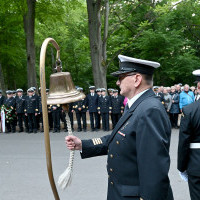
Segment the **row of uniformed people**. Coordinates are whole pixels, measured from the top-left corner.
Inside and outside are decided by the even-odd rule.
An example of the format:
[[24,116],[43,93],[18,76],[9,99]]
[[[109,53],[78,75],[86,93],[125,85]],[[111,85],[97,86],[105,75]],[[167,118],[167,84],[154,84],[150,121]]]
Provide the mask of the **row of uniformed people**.
[[[102,123],[104,132],[109,130],[109,113],[111,113],[112,123],[112,127],[113,129],[121,116],[124,108],[123,103],[124,98],[118,95],[118,91],[112,89],[109,91],[110,95],[106,96],[105,88],[97,89],[95,93],[95,87],[91,85],[90,90],[90,94],[88,94],[86,98],[80,101],[70,104],[68,113],[70,118],[72,129],[73,131],[74,127],[73,118],[73,113],[75,112],[77,120],[78,127],[78,131],[87,130],[86,113],[89,109],[91,129],[92,131],[100,129],[100,119],[102,116]],[[6,91],[7,95],[7,100],[4,96],[0,95],[0,105],[4,104],[12,109],[13,109],[13,114],[16,113],[17,117],[7,123],[6,122],[7,132],[15,132],[16,130],[17,121],[18,121],[19,133],[24,131],[23,125],[23,121],[25,125],[25,131],[30,133],[32,132],[36,133],[39,127],[39,123],[42,122],[42,111],[41,96],[35,93],[36,88],[32,87],[27,90],[27,96],[23,95],[23,90],[19,88],[16,92],[10,90]],[[64,124],[64,128],[67,132],[66,120],[65,119],[65,114],[62,109],[61,105],[49,105],[48,108],[49,125],[51,130],[52,128],[54,132],[60,132],[60,119]],[[81,119],[83,122],[83,127],[81,126]],[[82,91],[82,88],[78,88],[78,90]],[[42,132],[43,130],[43,122],[42,124]],[[0,94],[3,92],[0,90]],[[48,94],[48,88],[47,91]]]

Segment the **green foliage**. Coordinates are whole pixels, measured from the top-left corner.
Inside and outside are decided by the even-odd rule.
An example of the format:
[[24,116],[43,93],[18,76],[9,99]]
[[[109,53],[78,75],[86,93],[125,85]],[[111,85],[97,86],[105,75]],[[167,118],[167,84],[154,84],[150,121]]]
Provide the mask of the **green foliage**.
[[[164,85],[168,86],[179,82],[193,84],[194,79],[191,73],[194,70],[199,68],[200,46],[200,6],[199,1],[191,0],[185,0],[175,5],[173,0],[164,0],[155,4],[148,0],[132,0],[126,1],[110,0],[109,31],[107,41],[107,60],[104,65],[108,65],[107,78],[108,87],[116,87],[116,79],[109,74],[118,69],[118,62],[117,55],[122,54],[138,58],[153,60],[161,63],[161,67],[155,72],[154,79],[155,85]],[[69,71],[75,84],[87,89],[89,85],[94,85],[93,79],[88,34],[87,6],[85,1],[79,0],[70,0],[66,1],[60,0],[36,0],[35,33],[36,61],[37,80],[39,86],[39,58],[41,45],[45,38],[50,37],[55,38],[61,49],[61,58],[63,66],[63,71]],[[17,1],[13,0],[2,0],[0,4],[0,63],[3,69],[3,74],[8,88],[12,89],[20,87],[27,90],[26,53],[25,37],[23,25],[23,17],[27,9],[26,0]],[[47,87],[49,87],[49,77],[53,70],[55,60],[56,52],[52,45],[49,45],[46,58],[46,71]],[[102,19],[102,28],[104,27]]]

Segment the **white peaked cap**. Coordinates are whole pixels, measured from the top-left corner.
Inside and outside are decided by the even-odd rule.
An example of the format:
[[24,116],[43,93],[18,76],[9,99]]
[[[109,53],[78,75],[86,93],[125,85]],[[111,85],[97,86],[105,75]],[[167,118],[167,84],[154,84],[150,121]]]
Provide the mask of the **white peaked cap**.
[[157,68],[160,67],[160,63],[152,61],[145,60],[139,59],[134,58],[122,55],[118,55],[119,60],[122,62],[129,62],[141,64],[153,67],[153,68]]
[[121,74],[133,72],[137,72],[143,74],[153,75],[154,70],[159,67],[160,67],[160,63],[146,60],[138,59],[122,55],[118,55],[119,61],[120,61],[119,66],[119,70],[115,72],[114,72],[110,74],[117,77]]

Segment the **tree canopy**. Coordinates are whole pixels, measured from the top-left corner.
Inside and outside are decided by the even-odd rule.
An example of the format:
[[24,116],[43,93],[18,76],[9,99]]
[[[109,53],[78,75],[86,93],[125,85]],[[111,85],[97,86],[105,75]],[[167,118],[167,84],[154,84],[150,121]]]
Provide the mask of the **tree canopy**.
[[[127,1],[109,0],[108,36],[104,39],[105,13],[105,0],[95,0],[101,4],[101,21],[103,42],[107,43],[106,58],[101,65],[107,67],[107,83],[108,87],[115,87],[116,79],[110,76],[110,73],[118,68],[118,62],[117,55],[121,54],[137,58],[145,59],[160,62],[162,66],[155,72],[154,79],[154,85],[162,85],[169,86],[180,82],[183,83],[193,84],[194,78],[192,75],[192,71],[199,68],[200,58],[200,1],[192,0],[173,1],[173,0],[152,1],[146,0],[131,0]],[[35,45],[37,82],[39,86],[39,57],[41,45],[45,38],[50,37],[55,38],[61,49],[61,58],[63,66],[63,71],[68,71],[71,73],[74,83],[86,89],[94,83],[92,72],[91,51],[89,39],[87,2],[83,0],[36,0],[35,5]],[[27,67],[26,44],[23,21],[23,17],[27,11],[27,1],[4,0],[0,2],[0,66],[2,70],[0,76],[4,78],[5,88],[12,89],[20,88],[27,89]],[[49,46],[46,59],[47,87],[49,84],[49,77],[52,72],[55,65],[55,57],[56,53],[53,47]],[[0,87],[3,86],[1,81]]]

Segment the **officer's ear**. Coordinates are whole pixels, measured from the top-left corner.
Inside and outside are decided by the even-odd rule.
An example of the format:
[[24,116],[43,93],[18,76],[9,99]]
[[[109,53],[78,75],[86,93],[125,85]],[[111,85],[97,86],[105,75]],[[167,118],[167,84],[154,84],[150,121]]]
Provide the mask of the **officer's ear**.
[[143,78],[141,74],[137,74],[133,76],[134,80],[134,85],[136,88],[140,86],[142,82]]

